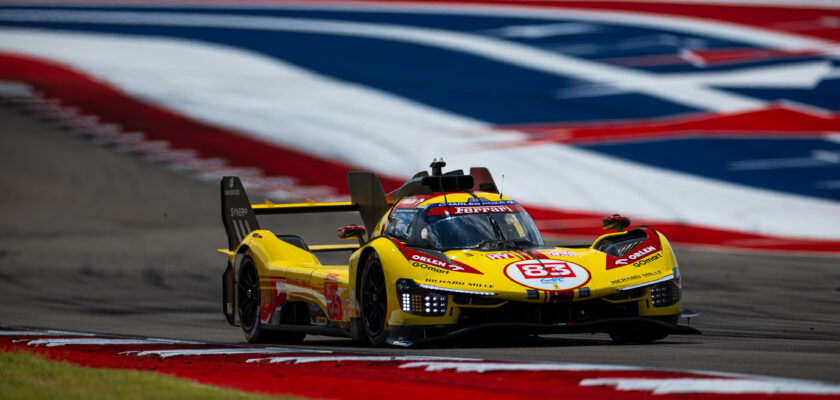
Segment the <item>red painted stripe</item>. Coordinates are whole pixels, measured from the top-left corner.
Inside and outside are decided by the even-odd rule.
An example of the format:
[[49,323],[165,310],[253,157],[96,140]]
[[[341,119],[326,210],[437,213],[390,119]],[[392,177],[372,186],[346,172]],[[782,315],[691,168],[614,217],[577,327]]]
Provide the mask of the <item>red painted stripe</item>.
[[822,137],[827,132],[833,132],[840,129],[840,114],[818,114],[799,109],[779,102],[759,110],[753,110],[723,115],[710,113],[684,115],[680,116],[642,120],[612,121],[608,124],[600,123],[562,123],[497,126],[493,129],[506,130],[512,129],[532,134],[529,138],[522,140],[520,145],[542,144],[547,142],[577,144],[675,138],[687,136],[726,137]]
[[[670,242],[693,246],[761,251],[804,253],[820,253],[835,254],[840,252],[840,240],[815,240],[768,236],[679,223],[632,218],[633,225],[649,225],[665,235]],[[526,208],[533,217],[544,234],[552,234],[564,237],[580,237],[589,240],[609,232],[601,228],[604,215],[592,213],[556,210],[530,206]]]
[[[251,138],[242,133],[219,128],[193,120],[155,105],[142,102],[106,84],[71,68],[48,60],[13,54],[0,54],[0,79],[25,82],[49,98],[57,98],[80,109],[81,113],[96,115],[104,122],[120,124],[125,131],[142,131],[148,139],[159,139],[168,141],[172,149],[197,149],[200,157],[209,158],[217,157],[227,159],[232,167],[258,167],[270,175],[290,176],[298,179],[300,184],[332,186],[340,193],[347,193],[347,172],[358,169],[326,159],[292,150]],[[379,179],[386,188],[396,188],[403,182],[386,176]]]
[[[151,140],[166,140],[173,150],[196,150],[202,158],[224,158],[234,167],[255,167],[263,170],[268,175],[280,175],[296,178],[302,185],[325,185],[333,188],[339,193],[346,193],[346,173],[354,168],[334,161],[294,151],[248,137],[243,133],[226,130],[195,121],[157,106],[139,101],[83,73],[47,60],[12,54],[0,54],[0,79],[26,82],[46,97],[60,99],[64,103],[78,108],[80,113],[97,116],[102,123],[115,123],[121,125],[124,131],[141,131]],[[840,252],[840,241],[828,240],[802,240],[767,236],[666,222],[637,220],[633,222],[653,225],[673,242],[696,245],[761,250],[831,253]],[[678,129],[698,129],[692,124],[701,124],[706,130],[745,129],[766,120],[764,111],[719,117],[707,117],[655,123],[647,122],[616,127],[595,127],[581,128],[581,137],[598,136],[590,132],[601,131],[626,138],[648,129],[654,132]],[[600,228],[603,215],[577,211],[545,208],[525,206],[546,234],[594,237],[603,233]],[[777,129],[792,129],[796,126],[803,130],[822,130],[835,124],[822,118],[779,107],[772,111],[783,114]],[[380,176],[385,191],[396,189],[403,183],[402,179]]]

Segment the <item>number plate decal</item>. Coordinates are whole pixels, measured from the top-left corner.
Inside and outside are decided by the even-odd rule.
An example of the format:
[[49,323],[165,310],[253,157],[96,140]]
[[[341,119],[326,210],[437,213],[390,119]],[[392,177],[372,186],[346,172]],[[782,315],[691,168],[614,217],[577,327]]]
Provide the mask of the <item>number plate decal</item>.
[[528,260],[515,262],[508,265],[505,270],[506,276],[513,281],[530,288],[550,291],[565,290],[576,288],[588,282],[590,278],[590,274],[584,267],[568,261],[550,260],[542,259],[544,260]]

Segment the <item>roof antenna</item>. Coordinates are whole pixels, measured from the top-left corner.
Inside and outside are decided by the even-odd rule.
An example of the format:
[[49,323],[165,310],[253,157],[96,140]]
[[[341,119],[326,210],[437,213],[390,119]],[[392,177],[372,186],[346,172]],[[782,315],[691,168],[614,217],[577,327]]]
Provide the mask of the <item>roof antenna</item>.
[[432,169],[432,175],[435,176],[439,176],[443,175],[442,172],[442,168],[447,165],[446,164],[446,163],[441,156],[440,158],[434,159],[430,165]]
[[499,191],[500,198],[498,199],[502,200],[503,196],[504,182],[504,174],[502,174],[501,177],[502,177],[501,181],[501,185],[500,192]]

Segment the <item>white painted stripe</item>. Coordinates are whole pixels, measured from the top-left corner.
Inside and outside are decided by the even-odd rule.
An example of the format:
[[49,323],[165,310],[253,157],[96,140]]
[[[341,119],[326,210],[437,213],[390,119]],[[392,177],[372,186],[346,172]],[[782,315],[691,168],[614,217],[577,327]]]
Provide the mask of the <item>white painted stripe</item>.
[[770,159],[746,160],[742,160],[731,162],[729,166],[732,170],[740,171],[759,170],[774,169],[807,168],[829,166],[837,166],[840,162],[840,152],[825,150],[813,150],[809,157],[801,157]]
[[43,345],[46,347],[54,347],[70,345],[93,345],[97,346],[114,345],[154,345],[177,344],[204,344],[201,342],[197,342],[177,340],[161,339],[121,339],[99,338],[69,338],[65,339],[45,339],[29,340],[26,345],[33,346],[38,346]]
[[69,331],[51,330],[39,331],[12,331],[0,330],[0,336],[96,336],[95,334],[75,332]]
[[323,362],[336,362],[351,361],[374,362],[409,361],[442,360],[473,360],[475,359],[463,358],[442,357],[422,356],[319,356],[315,357],[278,357],[251,359],[247,360],[248,363],[257,363],[261,362],[278,363],[290,362],[295,364],[299,364]]
[[664,79],[659,75],[576,58],[517,43],[469,33],[395,25],[326,20],[205,14],[74,11],[18,10],[0,10],[0,20],[19,21],[101,23],[134,25],[180,26],[210,28],[226,28],[311,33],[358,37],[405,42],[441,48],[470,54],[521,67],[556,75],[567,76],[638,92],[688,106],[711,111],[728,112],[741,111],[759,108],[765,105],[764,101],[694,83],[690,80]]
[[[258,10],[273,9],[375,13],[396,12],[410,14],[423,14],[488,16],[553,20],[572,19],[638,27],[645,27],[714,37],[761,46],[785,48],[819,47],[833,42],[812,37],[734,23],[687,16],[632,11],[581,9],[553,6],[538,6],[534,5],[520,6],[515,4],[486,5],[447,3],[401,2],[356,2],[302,1],[284,0],[272,3],[256,2],[217,3],[212,7],[223,9],[243,9]],[[799,7],[840,8],[840,2],[835,0],[741,0],[746,3],[773,4]],[[207,2],[198,1],[194,3],[184,2],[178,4],[166,3],[168,9],[198,9],[207,8]],[[105,2],[89,5],[98,8],[124,8],[126,5]],[[155,2],[131,4],[136,8],[160,7]],[[725,3],[729,0],[709,0],[713,2]],[[24,5],[38,4],[23,0]],[[703,2],[707,0],[677,0]],[[81,3],[77,7],[84,8],[85,4]],[[54,2],[45,5],[55,6]],[[671,0],[653,0],[664,2]]]
[[[10,29],[0,30],[0,49],[52,59],[79,69],[131,95],[206,123],[236,131],[266,142],[390,176],[410,177],[436,156],[444,156],[452,169],[489,165],[496,176],[505,175],[505,193],[528,205],[602,213],[618,212],[642,218],[785,237],[840,239],[840,205],[836,202],[741,186],[630,162],[573,147],[558,145],[507,147],[505,143],[516,143],[525,136],[517,131],[488,132],[486,123],[455,115],[382,92],[307,72],[284,62],[244,50],[185,40]],[[221,168],[227,164],[221,158],[189,161],[175,167],[195,170]]]
[[185,356],[231,355],[246,354],[273,354],[296,353],[332,353],[332,351],[324,350],[315,350],[288,348],[277,348],[269,347],[267,348],[221,348],[187,349],[157,350],[133,351],[125,351],[120,354],[132,354],[139,357],[150,356],[158,356],[162,358]]
[[0,96],[5,97],[26,97],[34,95],[31,87],[23,83],[18,82],[6,81],[0,80]]
[[654,394],[675,394],[698,393],[731,394],[812,394],[819,395],[840,394],[840,385],[816,382],[768,379],[729,379],[707,378],[664,378],[660,379],[648,378],[598,378],[594,379],[585,379],[580,382],[580,386],[612,386],[621,391],[650,391]]
[[453,370],[456,372],[476,372],[481,373],[507,371],[628,371],[641,370],[641,367],[613,365],[585,364],[569,363],[525,363],[477,362],[414,362],[401,365],[400,368],[422,368],[428,371],[436,371]]
[[754,68],[746,68],[723,72],[681,73],[669,74],[663,79],[681,82],[690,81],[699,84],[711,85],[719,87],[744,88],[804,89],[813,89],[832,73],[832,62],[827,61],[802,62]]

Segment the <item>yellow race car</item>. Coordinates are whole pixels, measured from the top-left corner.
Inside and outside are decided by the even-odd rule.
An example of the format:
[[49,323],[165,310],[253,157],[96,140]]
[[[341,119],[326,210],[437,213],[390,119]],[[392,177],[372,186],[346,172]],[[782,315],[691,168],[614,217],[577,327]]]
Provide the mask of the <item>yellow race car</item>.
[[[306,334],[345,336],[379,345],[409,346],[469,334],[480,330],[493,333],[536,334],[597,332],[608,333],[616,342],[650,342],[674,334],[696,334],[698,330],[678,323],[680,317],[696,317],[696,313],[681,312],[681,278],[677,262],[666,237],[646,225],[627,230],[630,220],[616,215],[604,219],[604,228],[616,230],[597,239],[591,246],[563,247],[546,246],[532,219],[520,204],[500,194],[487,168],[441,172],[446,163],[439,159],[431,164],[432,173],[422,172],[387,196],[373,172],[350,172],[348,176],[349,202],[282,204],[251,204],[238,177],[224,177],[221,182],[222,216],[228,239],[228,249],[217,250],[227,256],[227,266],[223,276],[223,310],[229,324],[241,326],[247,341],[288,343],[302,340]],[[357,211],[365,225],[339,227],[338,238],[354,240],[352,244],[307,245],[299,236],[262,230],[255,215]],[[351,252],[346,265],[321,265],[316,252]]]

